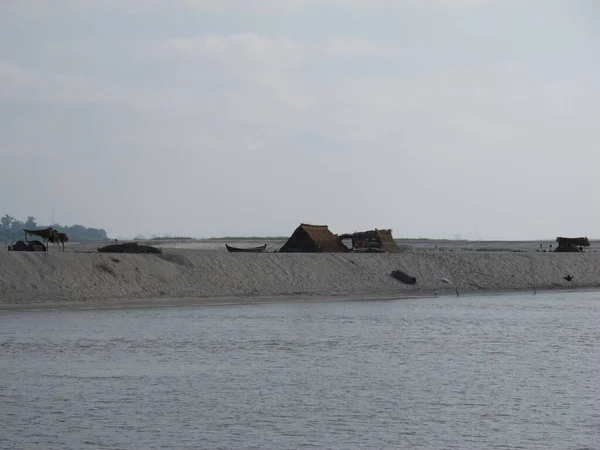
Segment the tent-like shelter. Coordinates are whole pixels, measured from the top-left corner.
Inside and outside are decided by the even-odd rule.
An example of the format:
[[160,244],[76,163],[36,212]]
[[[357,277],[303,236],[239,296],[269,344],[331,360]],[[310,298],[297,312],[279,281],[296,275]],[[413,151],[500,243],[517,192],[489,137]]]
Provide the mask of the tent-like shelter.
[[36,236],[41,238],[44,244],[47,252],[48,250],[48,243],[53,241],[56,237],[56,232],[53,228],[49,227],[44,229],[32,230],[24,229],[25,239],[27,243],[27,236]]
[[311,253],[332,252],[348,252],[351,250],[341,241],[340,237],[332,233],[329,229],[327,225],[321,225],[301,224],[293,233],[279,251],[283,253],[288,252],[307,252]]

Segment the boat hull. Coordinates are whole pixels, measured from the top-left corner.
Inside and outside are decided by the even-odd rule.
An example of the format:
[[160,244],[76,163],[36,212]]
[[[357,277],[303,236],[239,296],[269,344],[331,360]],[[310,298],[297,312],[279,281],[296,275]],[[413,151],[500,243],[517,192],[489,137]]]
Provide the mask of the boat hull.
[[265,244],[261,246],[248,248],[241,248],[230,246],[227,244],[225,244],[226,247],[228,252],[242,252],[255,253],[259,253],[264,252],[266,248],[266,244]]

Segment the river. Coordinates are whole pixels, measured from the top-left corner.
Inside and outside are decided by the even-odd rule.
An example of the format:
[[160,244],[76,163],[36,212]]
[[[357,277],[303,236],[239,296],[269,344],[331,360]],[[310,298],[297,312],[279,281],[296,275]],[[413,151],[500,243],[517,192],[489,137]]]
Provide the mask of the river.
[[600,449],[600,294],[595,292],[564,292],[535,295],[472,296],[406,300],[278,304],[243,306],[0,313],[0,449],[397,449]]

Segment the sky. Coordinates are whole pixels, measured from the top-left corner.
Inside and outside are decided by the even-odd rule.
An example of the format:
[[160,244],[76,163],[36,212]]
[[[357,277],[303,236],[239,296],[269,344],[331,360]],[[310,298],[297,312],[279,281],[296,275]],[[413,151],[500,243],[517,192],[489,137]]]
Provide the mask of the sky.
[[600,5],[592,0],[57,0],[0,0],[0,193],[0,211],[24,220],[31,214],[41,223],[56,223],[103,228],[113,237],[161,234],[196,237],[290,235],[299,223],[327,224],[336,233],[391,227],[395,237],[494,239],[542,239],[578,235],[600,238],[600,150]]

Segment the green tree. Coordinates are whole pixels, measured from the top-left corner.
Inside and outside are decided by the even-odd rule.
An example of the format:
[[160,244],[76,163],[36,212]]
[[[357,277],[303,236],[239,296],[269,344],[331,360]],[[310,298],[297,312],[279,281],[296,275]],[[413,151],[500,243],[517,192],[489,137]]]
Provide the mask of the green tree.
[[[0,218],[0,241],[5,240],[14,240],[22,238],[23,228],[30,229],[34,229],[48,225],[38,224],[34,216],[28,216],[25,222],[20,221],[7,214]],[[105,229],[89,228],[82,225],[64,226],[57,224],[51,225],[56,231],[66,233],[70,241],[77,241],[81,242],[90,241],[103,241],[108,239]]]
[[10,226],[10,230],[13,232],[17,233],[21,232],[24,227],[24,223],[21,221],[17,220],[13,220]]
[[1,218],[0,219],[0,224],[1,224],[3,228],[7,230],[10,229],[12,222],[16,220],[15,218],[7,214],[6,214]]
[[24,226],[27,229],[33,229],[37,228],[36,218],[32,216],[28,216]]

